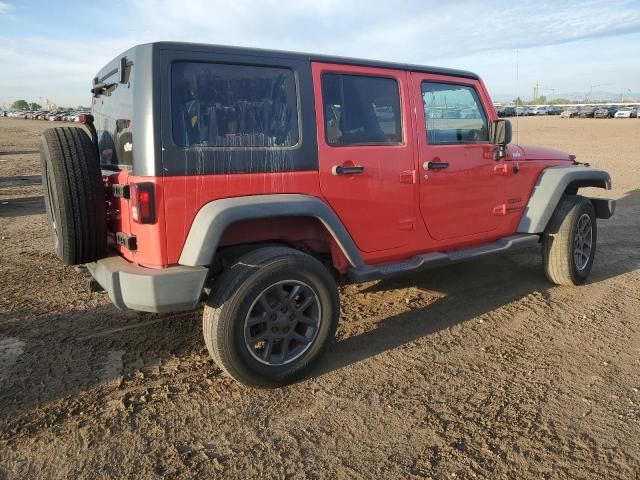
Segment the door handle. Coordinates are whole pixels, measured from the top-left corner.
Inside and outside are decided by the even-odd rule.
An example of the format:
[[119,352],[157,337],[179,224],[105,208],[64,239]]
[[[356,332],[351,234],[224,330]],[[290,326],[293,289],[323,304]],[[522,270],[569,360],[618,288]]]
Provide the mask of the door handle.
[[431,170],[438,169],[444,169],[449,167],[449,163],[447,162],[436,162],[431,161],[423,163],[423,167],[425,169]]
[[362,174],[364,170],[364,166],[346,166],[336,165],[332,167],[332,174],[335,175],[358,174]]
[[424,164],[425,169],[433,170],[436,169],[444,169],[449,167],[449,163],[447,162],[439,162],[429,161]]

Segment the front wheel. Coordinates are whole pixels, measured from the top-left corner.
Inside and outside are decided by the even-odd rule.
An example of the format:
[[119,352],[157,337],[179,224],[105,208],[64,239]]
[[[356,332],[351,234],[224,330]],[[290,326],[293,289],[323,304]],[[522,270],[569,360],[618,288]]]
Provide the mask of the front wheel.
[[579,196],[565,195],[558,204],[543,236],[543,259],[546,276],[550,281],[559,285],[578,285],[584,283],[592,267],[596,251],[597,229],[595,210],[592,203],[586,198]]
[[242,256],[216,280],[204,311],[203,328],[205,343],[214,360],[232,378],[247,385],[273,387],[291,383],[302,377],[311,369],[335,334],[339,315],[338,291],[333,277],[324,265],[305,253],[287,247],[264,247],[252,251]]

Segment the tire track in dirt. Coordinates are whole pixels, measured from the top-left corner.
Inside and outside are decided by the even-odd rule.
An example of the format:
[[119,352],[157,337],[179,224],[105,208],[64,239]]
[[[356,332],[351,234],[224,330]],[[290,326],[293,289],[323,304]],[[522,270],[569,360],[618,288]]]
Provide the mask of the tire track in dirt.
[[[104,297],[86,293],[86,275],[61,267],[53,255],[43,214],[0,219],[3,240],[0,244],[0,339],[23,342],[21,353],[0,370],[8,373],[0,383],[0,478],[86,478],[96,471],[110,477],[179,478],[207,477],[392,478],[534,478],[634,478],[640,470],[640,345],[639,318],[640,304],[639,173],[633,160],[640,143],[630,132],[631,124],[535,119],[521,119],[521,138],[530,143],[554,144],[612,172],[616,190],[610,193],[622,199],[615,217],[600,224],[599,250],[589,284],[577,289],[549,286],[542,272],[538,248],[390,281],[341,286],[343,316],[336,341],[314,375],[300,383],[277,391],[248,390],[227,379],[211,361],[202,342],[199,312],[177,315],[158,315],[116,311]],[[0,143],[17,150],[33,150],[41,125],[36,122],[12,122],[0,118]],[[0,156],[0,178],[38,174],[38,155]],[[2,188],[0,199],[36,196],[38,185]],[[590,124],[619,148],[615,159],[596,156],[611,149],[589,131]]]

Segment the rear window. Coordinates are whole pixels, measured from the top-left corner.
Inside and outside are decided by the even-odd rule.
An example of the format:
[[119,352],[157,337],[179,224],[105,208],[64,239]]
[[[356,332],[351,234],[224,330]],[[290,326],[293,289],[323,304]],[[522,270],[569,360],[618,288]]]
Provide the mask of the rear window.
[[175,62],[172,68],[172,125],[174,141],[178,146],[243,147],[287,147],[296,145],[299,140],[298,113],[295,78],[292,71],[284,68],[189,62]]
[[322,92],[324,108],[325,132],[327,144],[334,146],[359,145],[395,145],[402,142],[401,118],[398,82],[391,78],[327,73],[322,75]]

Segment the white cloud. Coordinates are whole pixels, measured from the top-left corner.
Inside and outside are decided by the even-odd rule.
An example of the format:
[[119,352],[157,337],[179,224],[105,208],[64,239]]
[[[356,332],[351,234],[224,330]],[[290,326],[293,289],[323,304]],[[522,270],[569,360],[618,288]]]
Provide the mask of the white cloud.
[[12,11],[14,9],[13,8],[10,4],[6,3],[8,2],[0,1],[0,14],[6,14]]
[[[640,57],[640,10],[632,1],[589,0],[578,2],[559,2],[532,0],[511,3],[464,0],[397,0],[393,2],[357,0],[346,2],[338,0],[265,0],[261,2],[245,0],[138,0],[134,2],[115,0],[114,8],[90,10],[96,6],[85,5],[77,11],[77,24],[93,24],[93,30],[81,29],[82,41],[71,31],[60,30],[58,38],[36,38],[27,33],[21,38],[0,38],[0,65],[6,66],[0,79],[0,101],[21,91],[26,95],[47,95],[61,102],[86,102],[89,82],[100,67],[123,50],[138,43],[162,40],[188,41],[304,51],[471,69],[481,73],[494,93],[511,92],[525,84],[527,93],[535,81],[554,84],[558,91],[582,88],[571,86],[585,81],[585,70],[592,66],[598,77],[631,77],[631,89],[640,90],[640,66],[628,60]],[[515,81],[515,49],[520,49],[521,71],[519,86]],[[0,11],[7,3],[0,0]],[[607,65],[607,69],[598,69],[597,65]],[[43,31],[35,27],[26,31]]]
[[[640,9],[630,3],[595,0],[584,2],[544,2],[529,0],[510,5],[479,3],[475,1],[452,1],[448,2],[411,0],[391,2],[382,1],[320,2],[287,0],[283,1],[267,0],[259,4],[245,0],[230,2],[199,0],[142,0],[134,4],[138,14],[130,16],[132,29],[141,29],[149,37],[159,36],[227,44],[227,43],[293,49],[309,49],[317,52],[390,58],[413,61],[508,48],[524,48],[562,43],[591,37],[616,35],[640,30]],[[139,21],[145,19],[146,27]]]

